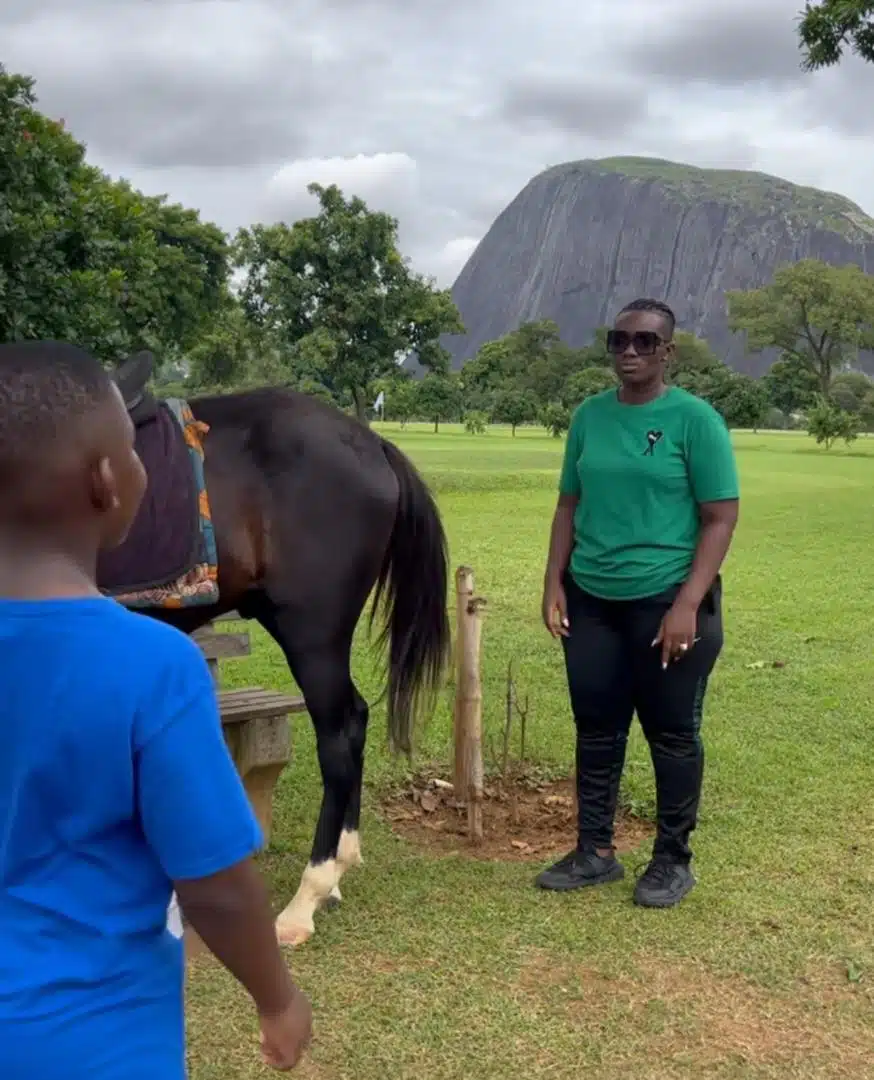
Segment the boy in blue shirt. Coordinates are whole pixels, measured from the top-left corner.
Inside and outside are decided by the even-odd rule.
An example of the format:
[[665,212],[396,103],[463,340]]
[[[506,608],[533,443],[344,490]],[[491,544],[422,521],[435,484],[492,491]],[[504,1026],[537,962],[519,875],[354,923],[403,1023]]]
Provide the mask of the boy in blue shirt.
[[310,1039],[309,1002],[294,984],[278,949],[269,899],[251,859],[262,838],[223,739],[212,682],[203,655],[184,634],[101,596],[95,583],[98,550],[121,543],[134,519],[147,481],[134,449],[134,432],[118,390],[95,358],[67,344],[39,342],[0,345],[0,1076],[5,1080],[180,1080],[184,1079],[183,946],[167,928],[167,908],[174,887],[185,915],[213,953],[248,990],[260,1015],[263,1059],[279,1069],[293,1068]]

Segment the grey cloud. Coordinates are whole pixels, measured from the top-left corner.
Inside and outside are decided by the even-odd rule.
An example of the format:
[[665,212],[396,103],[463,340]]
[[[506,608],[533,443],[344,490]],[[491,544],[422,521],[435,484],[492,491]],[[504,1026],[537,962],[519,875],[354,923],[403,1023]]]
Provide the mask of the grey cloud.
[[820,73],[811,83],[796,108],[807,122],[827,128],[836,133],[857,137],[874,136],[874,112],[870,104],[874,99],[874,66],[853,57],[848,57],[839,68]]
[[[70,0],[0,0],[0,25],[9,28],[33,22],[41,18],[59,13],[67,13],[70,9]],[[126,8],[132,9],[141,4],[143,0],[79,0],[78,7],[79,12],[84,15],[112,7],[115,11]],[[151,7],[177,7],[212,2],[212,0],[147,0]]]
[[703,168],[753,170],[757,168],[758,151],[749,141],[740,136],[729,136],[724,138],[714,139],[704,139],[695,141],[679,138],[666,146],[663,142],[654,156],[667,157],[671,160],[681,161]]
[[[340,86],[334,61],[317,62],[304,35],[297,41],[272,36],[270,23],[247,38],[243,23],[239,39],[224,37],[191,11],[197,4],[164,5],[162,10],[114,6],[75,20],[69,15],[20,29],[4,41],[7,66],[35,76],[39,106],[52,115],[64,117],[70,130],[101,157],[145,168],[184,167],[226,168],[282,162],[307,153],[307,134],[313,115],[336,104]],[[66,52],[64,36],[69,24],[71,38]],[[190,51],[183,43],[192,40]]]
[[853,136],[874,135],[874,112],[867,105],[874,97],[874,67],[848,55],[837,68],[814,74],[803,72],[796,28],[796,0],[748,0],[744,3],[700,9],[684,18],[667,21],[631,51],[637,69],[677,87],[696,81],[718,88],[747,89],[756,86],[785,94],[783,112],[788,126],[797,126],[799,121]]
[[652,34],[632,47],[631,60],[634,71],[658,76],[677,85],[699,80],[717,86],[746,87],[755,83],[776,87],[786,87],[801,83],[806,77],[800,66],[800,54],[793,15],[783,7],[761,0],[751,3],[727,4],[721,7],[704,3],[687,15],[676,15],[657,24]]
[[520,128],[537,130],[545,124],[564,133],[598,138],[627,132],[648,116],[646,93],[638,86],[611,85],[606,81],[585,83],[531,76],[511,82],[505,90],[498,113],[509,123]]
[[[406,152],[417,164],[416,182],[371,197],[388,201],[400,220],[403,249],[424,272],[447,266],[471,239],[478,238],[525,184],[548,164],[582,157],[645,154],[704,165],[757,168],[841,189],[870,208],[868,177],[874,167],[874,151],[862,136],[869,134],[874,70],[848,60],[836,71],[804,76],[798,65],[794,20],[802,0],[551,0],[547,19],[532,0],[323,0],[51,0],[0,0],[1,59],[8,69],[35,75],[41,106],[89,144],[89,159],[150,192],[164,191],[231,229],[258,219],[274,199],[273,211],[292,214],[297,203],[277,195],[270,182],[280,168],[297,162],[309,180],[319,178],[319,158]],[[347,194],[356,194],[357,179],[348,179]]]
[[272,98],[265,95],[266,86],[236,80],[217,71],[214,83],[187,78],[184,72],[115,74],[111,93],[94,83],[57,84],[51,77],[38,81],[39,105],[56,116],[63,116],[70,130],[103,156],[148,168],[177,167],[235,167],[287,160],[306,151],[306,133],[301,113],[313,103],[312,94],[304,81],[275,85]]

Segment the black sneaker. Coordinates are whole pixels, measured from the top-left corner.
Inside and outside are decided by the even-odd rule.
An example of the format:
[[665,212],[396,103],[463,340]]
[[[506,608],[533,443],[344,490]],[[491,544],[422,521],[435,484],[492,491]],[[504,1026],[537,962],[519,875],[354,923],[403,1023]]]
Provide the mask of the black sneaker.
[[566,891],[618,881],[624,877],[624,868],[613,855],[606,857],[599,856],[593,849],[577,850],[573,851],[539,874],[534,883],[540,888],[556,891]]
[[678,861],[662,857],[656,857],[650,863],[648,867],[637,883],[634,894],[634,901],[637,905],[650,908],[670,908],[677,904],[694,888],[696,881],[688,865]]

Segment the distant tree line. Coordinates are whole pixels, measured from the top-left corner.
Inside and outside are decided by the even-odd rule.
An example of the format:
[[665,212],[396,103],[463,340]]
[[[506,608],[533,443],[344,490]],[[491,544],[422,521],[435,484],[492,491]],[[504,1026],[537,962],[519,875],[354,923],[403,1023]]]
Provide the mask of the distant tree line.
[[[781,267],[769,286],[728,294],[730,326],[745,335],[750,353],[774,349],[779,357],[761,380],[733,371],[717,356],[706,341],[680,329],[675,336],[675,354],[668,373],[669,381],[709,401],[732,429],[805,429],[827,448],[838,438],[850,442],[862,431],[874,432],[874,381],[858,368],[860,351],[874,348],[874,278],[854,266],[834,267],[813,259]],[[558,437],[567,429],[572,411],[583,399],[617,384],[605,343],[606,328],[598,331],[591,346],[572,349],[561,340],[556,323],[545,321],[526,324],[500,339],[483,345],[456,375],[432,374],[417,383],[398,372],[379,386],[385,393],[385,417],[404,423],[412,419],[440,422],[463,422],[471,432],[482,432],[489,422],[511,426],[539,423]]]
[[[33,81],[0,68],[0,341],[53,337],[82,344],[111,364],[140,348],[152,349],[159,363],[159,389],[191,394],[271,384],[290,387],[332,402],[368,422],[380,393],[385,420],[463,423],[470,433],[483,433],[490,424],[542,426],[558,437],[567,430],[572,411],[584,398],[616,385],[603,327],[585,348],[569,347],[552,321],[531,322],[482,347],[454,374],[440,338],[465,331],[449,292],[414,272],[398,248],[398,221],[331,187],[309,186],[318,203],[316,214],[290,224],[256,224],[230,237],[192,210],[144,194],[86,164],[85,149],[63,127],[37,110]],[[775,350],[779,358],[762,380],[731,371],[704,340],[678,330],[670,381],[710,401],[732,428],[807,428],[824,446],[874,428],[874,383],[857,369],[859,351],[874,346],[874,279],[855,267],[834,267],[810,260],[781,268],[765,288],[728,294],[730,326],[745,335],[749,351]],[[415,354],[426,374],[415,380],[401,361]]]

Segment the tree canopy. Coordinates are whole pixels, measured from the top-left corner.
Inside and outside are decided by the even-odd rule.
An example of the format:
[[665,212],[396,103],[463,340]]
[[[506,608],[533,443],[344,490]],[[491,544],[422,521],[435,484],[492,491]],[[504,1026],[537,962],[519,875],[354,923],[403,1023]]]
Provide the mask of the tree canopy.
[[390,373],[402,358],[415,351],[422,366],[437,373],[447,370],[448,355],[438,341],[441,334],[463,332],[463,325],[448,291],[435,289],[430,282],[413,272],[397,247],[397,221],[385,213],[369,210],[359,197],[346,198],[337,186],[309,185],[309,191],[319,199],[319,214],[289,224],[255,225],[238,233],[233,260],[246,274],[240,297],[248,317],[287,351],[315,350],[330,381],[350,392],[360,419],[366,417],[370,388],[376,379]]
[[874,0],[821,0],[817,3],[806,3],[799,25],[799,35],[802,51],[804,68],[810,72],[833,66],[839,63],[847,49],[869,63],[874,61]]
[[217,226],[201,222],[196,212],[138,192],[124,181],[114,181],[86,163],[84,147],[65,131],[63,123],[44,116],[36,109],[33,80],[0,69],[0,284],[0,341],[50,337],[77,342],[112,362],[140,348],[151,348],[162,358],[190,348],[227,299],[228,247],[224,233]]
[[813,369],[819,377],[821,394],[828,397],[833,373],[857,360],[859,351],[874,346],[874,278],[853,265],[833,266],[817,260],[809,259],[778,268],[771,283],[761,288],[727,293],[731,329],[746,332],[748,346],[753,352],[773,347],[781,351],[782,358]]

